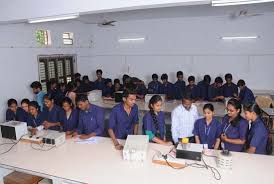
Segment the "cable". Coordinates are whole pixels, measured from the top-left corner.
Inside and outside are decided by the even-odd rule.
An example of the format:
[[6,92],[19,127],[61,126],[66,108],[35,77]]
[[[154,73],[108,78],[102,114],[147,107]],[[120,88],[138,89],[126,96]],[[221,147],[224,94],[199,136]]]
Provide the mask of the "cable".
[[[31,143],[31,148],[38,151],[49,151],[54,148],[56,148],[56,146],[51,146],[51,147],[47,149],[43,149],[43,148],[45,144],[44,142],[42,145],[42,146],[39,144],[38,144],[40,148],[35,148],[33,145],[33,143]],[[37,144],[36,143],[36,145],[37,145]]]

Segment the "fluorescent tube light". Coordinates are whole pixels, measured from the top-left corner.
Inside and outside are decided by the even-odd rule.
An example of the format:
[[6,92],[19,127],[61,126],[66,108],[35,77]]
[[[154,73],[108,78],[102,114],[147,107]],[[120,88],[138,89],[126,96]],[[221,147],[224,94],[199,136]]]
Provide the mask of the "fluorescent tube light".
[[274,0],[212,0],[212,6],[225,6],[236,5],[251,4],[259,3],[274,2]]
[[63,20],[74,19],[79,17],[79,16],[78,12],[77,14],[70,14],[62,15],[54,16],[42,17],[38,18],[28,19],[28,23],[38,23],[45,22],[54,21]]
[[118,39],[118,42],[134,42],[145,41],[145,38],[143,37],[138,37],[134,38],[122,38]]
[[260,37],[256,36],[231,36],[229,37],[221,37],[221,39],[226,40],[236,40],[251,39],[256,39]]

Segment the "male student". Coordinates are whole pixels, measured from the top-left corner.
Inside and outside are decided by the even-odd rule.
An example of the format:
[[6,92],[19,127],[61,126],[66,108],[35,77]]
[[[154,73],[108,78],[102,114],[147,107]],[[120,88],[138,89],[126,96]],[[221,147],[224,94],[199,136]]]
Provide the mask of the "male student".
[[160,81],[158,81],[158,75],[154,73],[152,76],[152,80],[148,85],[148,94],[158,94],[160,93],[160,89],[161,85]]
[[80,134],[79,138],[82,139],[87,139],[91,137],[98,136],[102,136],[104,129],[104,109],[100,107],[93,104],[90,104],[86,95],[78,95],[76,99],[77,106],[80,110],[79,115],[79,121],[77,129],[73,134],[74,137]]
[[168,81],[168,75],[165,73],[161,75],[162,84],[161,87],[160,92],[161,94],[165,94],[166,95],[166,99],[171,100],[175,99],[174,98],[175,88],[174,90],[174,85]]
[[178,106],[172,111],[171,116],[171,128],[172,136],[174,143],[176,143],[182,138],[189,138],[189,142],[193,143],[195,142],[195,138],[193,133],[195,121],[198,119],[198,113],[197,108],[192,102],[192,98],[188,95],[183,95],[183,97],[182,104]]
[[79,73],[75,73],[74,76],[74,81],[79,80],[77,79],[81,80],[81,74]]
[[22,108],[18,107],[17,101],[14,99],[9,99],[7,103],[8,104],[8,108],[6,112],[6,121],[13,121],[11,120],[16,121],[27,122],[28,118],[28,113],[23,110]]
[[40,108],[40,111],[43,111],[44,103],[44,98],[45,92],[42,91],[42,86],[40,82],[36,81],[35,81],[29,86],[32,88],[33,92],[35,95],[35,100],[37,101]]
[[91,81],[90,81],[88,76],[83,76],[82,81],[82,85],[81,83],[84,92],[89,92],[93,90],[94,88],[94,83]]
[[119,143],[117,139],[126,139],[128,135],[132,135],[132,134],[136,135],[138,132],[138,120],[139,122],[138,113],[138,107],[136,104],[135,105],[137,92],[133,89],[125,89],[123,95],[123,102],[120,103],[115,106],[114,107],[110,115],[109,122],[108,132],[111,138],[116,149],[119,150],[123,149],[123,146]]
[[195,83],[195,77],[193,76],[189,76],[188,79],[189,84],[186,87],[185,93],[189,95],[191,96],[189,97],[191,97],[193,101],[198,101],[200,98],[200,89]]
[[175,88],[175,99],[180,100],[182,99],[182,95],[185,91],[186,85],[184,80],[183,79],[183,73],[182,71],[178,71],[176,75],[177,76],[177,80],[174,84]]
[[223,85],[224,97],[237,97],[238,95],[238,86],[232,82],[232,74],[229,73],[225,75],[225,77],[226,83]]
[[94,88],[98,90],[103,90],[103,89],[105,86],[105,81],[103,77],[102,78],[103,71],[100,69],[96,70],[97,81],[96,79],[94,82]]
[[207,101],[209,100],[208,97],[208,89],[210,85],[211,81],[211,79],[210,75],[205,75],[202,81],[200,81],[197,85],[200,89],[200,96],[201,100]]
[[246,85],[245,81],[241,79],[241,80],[238,81],[237,85],[240,89],[239,97],[237,97],[238,99],[241,103],[242,104],[248,104],[253,103],[255,102],[255,98],[253,93]]
[[61,101],[63,100],[64,96],[61,91],[58,85],[58,84],[57,80],[53,79],[51,79],[49,83],[50,89],[49,89],[47,94],[50,96],[54,99],[54,103],[59,106],[61,105]]
[[223,101],[225,97],[224,96],[222,85],[223,81],[224,80],[220,77],[216,77],[214,82],[213,84],[209,86],[208,91],[208,97],[209,101]]
[[108,78],[106,79],[105,80],[105,86],[102,92],[102,96],[107,97],[113,97],[114,95],[114,86],[112,84],[112,80]]

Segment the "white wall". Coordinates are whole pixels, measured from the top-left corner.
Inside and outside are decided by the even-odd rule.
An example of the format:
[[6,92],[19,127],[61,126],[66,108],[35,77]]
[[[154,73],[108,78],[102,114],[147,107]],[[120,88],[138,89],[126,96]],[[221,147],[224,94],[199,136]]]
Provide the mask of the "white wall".
[[[5,119],[4,113],[7,107],[6,103],[9,98],[16,98],[20,104],[21,99],[26,97],[27,98],[33,99],[33,95],[29,86],[34,80],[39,80],[37,56],[43,54],[75,54],[80,55],[89,51],[90,41],[89,34],[81,23],[54,23],[50,24],[43,24],[31,25],[25,24],[4,26],[0,26],[0,60],[1,64],[0,71],[0,82],[1,86],[0,99],[0,123]],[[53,45],[49,48],[42,47],[37,44],[35,38],[35,30],[39,28],[48,29],[51,31]],[[62,41],[62,33],[66,31],[71,31],[75,33],[75,38],[77,40],[73,46],[63,46]],[[81,35],[86,35],[82,39]]]
[[[81,62],[78,61],[79,71],[84,74],[89,74],[94,79],[96,68],[102,68],[106,77],[116,78],[121,76],[125,73],[138,77],[148,82],[151,78],[151,74],[155,72],[160,75],[165,72],[169,74],[171,82],[175,82],[175,75],[178,70],[183,70],[186,76],[194,75],[201,79],[204,74],[209,74],[213,77],[222,76],[227,72],[231,72],[234,76],[235,81],[241,78],[245,79],[248,85],[253,89],[263,89],[274,90],[273,74],[274,64],[274,39],[273,35],[274,29],[274,14],[267,14],[261,16],[241,19],[232,21],[224,17],[177,18],[146,20],[141,20],[118,22],[115,27],[107,28],[102,28],[90,25],[94,39],[94,46],[88,55],[80,55]],[[226,42],[220,39],[221,36],[233,36],[236,35],[260,35],[259,40],[240,41]],[[123,37],[135,37],[137,36],[145,36],[147,40],[143,43],[118,43],[118,38]]]

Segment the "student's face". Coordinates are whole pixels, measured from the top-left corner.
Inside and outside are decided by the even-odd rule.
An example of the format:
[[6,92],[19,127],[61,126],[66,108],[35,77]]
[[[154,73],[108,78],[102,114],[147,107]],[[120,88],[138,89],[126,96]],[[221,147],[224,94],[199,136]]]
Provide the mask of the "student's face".
[[133,107],[136,102],[136,95],[134,95],[130,94],[127,98],[124,97],[123,99],[124,103],[131,107]]
[[29,105],[26,103],[22,103],[21,105],[22,109],[26,111],[27,112],[29,112]]
[[55,90],[56,88],[57,90],[57,85],[58,84],[54,83],[51,85],[51,89]]
[[112,84],[113,83],[109,82],[106,84],[108,85],[106,86],[111,88],[112,86]]
[[166,78],[165,80],[164,78],[162,81],[163,84],[166,84],[167,82]]
[[152,105],[151,104],[152,109],[156,112],[160,112],[162,107],[162,101],[158,101],[158,102]]
[[32,89],[34,94],[38,94],[40,91],[40,89],[38,88],[34,88]]
[[72,108],[71,104],[70,104],[66,102],[65,101],[62,105],[62,108],[67,112],[71,110]]
[[153,81],[156,82],[158,81],[158,78],[153,78]]
[[239,86],[239,88],[241,91],[244,90],[244,86]]
[[189,85],[191,86],[195,85],[195,81],[189,81]]
[[229,85],[230,84],[232,83],[232,78],[227,78],[226,81]]
[[120,89],[120,84],[119,83],[115,83],[115,91],[119,91]]
[[79,82],[76,83],[77,87],[78,87],[82,84]]
[[209,109],[206,109],[202,112],[204,113],[204,117],[207,119],[211,119],[214,115],[214,112]]
[[34,116],[36,116],[38,113],[38,109],[32,106],[29,106],[29,113]]
[[96,73],[98,79],[101,79],[102,77],[102,73]]
[[53,100],[45,99],[44,98],[44,103],[47,108],[51,108],[52,107],[54,103]]
[[63,93],[66,89],[66,87],[65,86],[61,86],[60,89]]
[[238,108],[238,110],[233,106],[230,104],[227,105],[227,110],[228,116],[233,118],[237,117],[238,113],[239,115],[240,110]]
[[182,104],[186,110],[190,110],[192,103],[192,101],[187,99],[183,99],[182,102]]
[[79,101],[78,103],[77,101],[77,105],[80,110],[84,111],[88,110],[89,104],[89,102],[88,101],[84,101],[83,103],[83,101]]
[[177,79],[180,81],[183,81],[183,75],[179,75],[178,77],[177,75]]
[[87,84],[90,82],[88,80],[84,80],[84,83]]
[[247,111],[244,112],[245,116],[245,119],[249,121],[253,120],[256,115],[256,113]]
[[10,105],[9,108],[11,111],[16,112],[17,109],[17,105],[14,103]]
[[222,83],[216,83],[217,88],[218,88],[222,87]]

